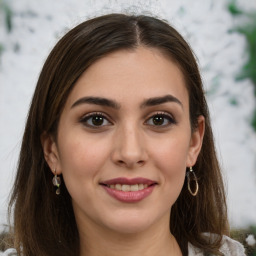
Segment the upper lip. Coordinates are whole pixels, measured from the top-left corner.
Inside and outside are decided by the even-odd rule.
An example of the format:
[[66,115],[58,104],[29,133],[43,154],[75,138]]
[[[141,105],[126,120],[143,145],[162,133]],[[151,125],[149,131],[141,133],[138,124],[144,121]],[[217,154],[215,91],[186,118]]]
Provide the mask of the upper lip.
[[130,178],[123,177],[119,177],[117,178],[116,178],[108,180],[101,182],[100,183],[100,184],[105,185],[110,185],[121,184],[121,185],[125,184],[129,185],[140,184],[145,184],[149,186],[155,184],[157,184],[157,182],[146,178],[139,177],[130,179]]

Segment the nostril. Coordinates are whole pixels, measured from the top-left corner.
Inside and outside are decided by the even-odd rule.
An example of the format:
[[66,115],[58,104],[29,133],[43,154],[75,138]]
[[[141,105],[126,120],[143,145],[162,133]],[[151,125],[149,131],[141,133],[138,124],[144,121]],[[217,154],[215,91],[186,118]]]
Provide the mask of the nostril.
[[125,161],[120,160],[118,160],[118,164],[122,164],[123,166],[124,162]]
[[137,162],[138,164],[143,165],[145,163],[143,162],[145,161],[141,160]]
[[145,162],[144,160],[135,161],[133,162],[134,161],[129,161],[117,160],[117,161],[116,163],[121,166],[130,166],[128,167],[137,166],[135,165],[139,166],[143,166]]

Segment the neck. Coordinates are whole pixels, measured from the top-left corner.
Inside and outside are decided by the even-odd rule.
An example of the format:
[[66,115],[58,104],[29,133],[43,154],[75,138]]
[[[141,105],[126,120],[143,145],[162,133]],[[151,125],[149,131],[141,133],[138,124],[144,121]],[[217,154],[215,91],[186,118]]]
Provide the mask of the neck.
[[136,233],[129,234],[125,233],[116,232],[112,230],[107,230],[100,227],[95,228],[95,226],[87,224],[84,230],[79,229],[80,239],[80,256],[94,256],[98,255],[105,256],[115,256],[119,255],[126,256],[152,256],[161,255],[180,256],[182,255],[179,247],[174,236],[171,235],[168,225],[159,225],[156,227],[152,227],[148,230]]

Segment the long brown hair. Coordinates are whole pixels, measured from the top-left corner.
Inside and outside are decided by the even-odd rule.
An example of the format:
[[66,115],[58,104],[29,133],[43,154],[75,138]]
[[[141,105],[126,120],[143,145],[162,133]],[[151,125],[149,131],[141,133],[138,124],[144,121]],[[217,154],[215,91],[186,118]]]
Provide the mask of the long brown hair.
[[[187,248],[188,242],[201,249],[206,253],[218,253],[222,235],[228,233],[227,222],[227,215],[224,188],[220,170],[216,155],[207,104],[204,95],[201,78],[195,58],[189,46],[179,33],[166,22],[149,16],[139,16],[119,14],[111,14],[89,20],[79,25],[66,34],[57,44],[51,52],[44,65],[37,84],[28,115],[20,155],[17,174],[10,203],[10,210],[14,205],[14,232],[17,250],[20,254],[20,247],[25,256],[49,256],[53,255],[66,256],[79,255],[79,237],[70,197],[63,181],[61,195],[57,196],[51,181],[52,174],[45,160],[40,140],[40,136],[44,133],[56,136],[60,116],[67,98],[79,77],[92,63],[110,53],[122,49],[135,49],[139,46],[157,48],[178,65],[184,75],[189,96],[190,119],[192,130],[196,128],[198,115],[203,115],[205,119],[205,134],[201,151],[194,169],[198,179],[200,190],[196,197],[192,197],[188,191],[186,181],[179,197],[172,208],[170,219],[170,230],[177,240],[184,255],[188,255]],[[204,232],[214,233],[219,235],[215,241],[206,239]]]

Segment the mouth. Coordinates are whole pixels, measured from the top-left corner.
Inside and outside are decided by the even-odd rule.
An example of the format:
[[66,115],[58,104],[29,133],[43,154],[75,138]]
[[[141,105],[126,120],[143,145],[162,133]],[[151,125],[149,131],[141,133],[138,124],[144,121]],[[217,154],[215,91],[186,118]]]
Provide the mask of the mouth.
[[136,184],[132,185],[124,184],[113,184],[109,185],[105,185],[108,187],[115,190],[127,192],[135,191],[139,191],[144,189],[148,187],[148,185],[146,184]]
[[129,203],[133,202],[137,202],[142,200],[150,195],[157,184],[157,182],[148,179],[142,178],[126,179],[128,178],[118,178],[110,180],[109,180],[102,182],[99,183],[105,190],[110,196],[120,201]]

